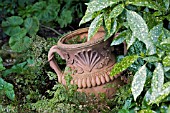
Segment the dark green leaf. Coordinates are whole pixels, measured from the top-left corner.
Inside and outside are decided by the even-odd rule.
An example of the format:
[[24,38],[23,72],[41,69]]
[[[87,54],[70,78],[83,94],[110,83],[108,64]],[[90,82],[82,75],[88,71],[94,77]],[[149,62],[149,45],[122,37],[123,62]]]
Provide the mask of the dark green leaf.
[[165,56],[162,62],[165,67],[166,67],[170,66],[170,55],[166,55],[168,56]]
[[124,31],[119,34],[118,35],[118,36],[114,38],[111,44],[111,46],[116,45],[118,45],[122,43],[125,39],[127,32],[128,31]]
[[9,43],[10,46],[13,51],[17,52],[21,52],[29,48],[31,43],[32,43],[32,41],[29,37],[25,36],[27,32],[25,29],[22,29],[20,33],[18,33],[10,38]]
[[111,10],[109,18],[115,18],[121,14],[123,12],[124,8],[124,4],[118,4],[118,5],[114,7],[112,11]]
[[28,17],[24,22],[24,26],[26,29],[29,35],[32,36],[36,34],[39,29],[39,22],[37,18],[36,17],[30,18],[32,17]]
[[140,95],[143,90],[144,85],[146,80],[147,70],[146,65],[144,65],[135,73],[132,83],[132,87],[131,88],[133,96],[134,96],[134,100],[136,101],[136,98]]
[[5,81],[0,77],[0,90],[3,90]]
[[[60,9],[60,4],[55,1],[52,3],[47,3],[46,1],[42,1],[40,2],[36,2],[32,7],[33,13],[34,11],[34,16],[35,16],[41,21],[46,22],[44,23],[48,22],[52,22],[51,21],[56,19],[57,17],[57,19],[60,18],[56,16],[58,16],[58,13]],[[62,13],[63,11],[63,10],[66,8],[63,8]],[[71,10],[66,10],[69,11]],[[48,2],[50,2],[49,0]],[[63,14],[62,15],[63,17]]]
[[0,90],[3,90],[8,98],[11,100],[14,100],[15,98],[15,94],[13,89],[13,85],[5,81],[1,78],[0,79]]
[[13,36],[21,31],[21,30],[20,26],[10,26],[12,27],[8,27],[4,28],[4,31],[7,35],[12,36]]
[[61,17],[57,19],[58,23],[60,24],[61,28],[65,27],[69,24],[71,23],[73,18],[72,17],[72,11],[68,10],[63,10],[60,16]]
[[15,95],[14,90],[6,90],[5,92],[7,97],[11,100],[14,101],[15,97]]
[[100,15],[98,15],[92,22],[89,28],[88,33],[88,40],[90,40],[98,30],[100,27],[102,23],[102,14]]
[[26,69],[25,66],[27,63],[28,62],[22,62],[24,63],[20,63],[16,65],[12,66],[12,68],[6,70],[2,73],[3,77],[5,77],[10,74],[13,73],[22,74],[24,69]]
[[3,62],[1,56],[0,59],[0,71],[4,70],[6,68],[3,66]]
[[114,75],[118,74],[126,69],[133,63],[135,62],[133,61],[136,61],[138,57],[137,55],[133,55],[131,56],[127,56],[122,59],[123,60],[119,62],[114,65],[113,70],[112,68],[110,75],[112,76],[116,76]]
[[10,16],[12,17],[8,17],[5,22],[4,20],[2,23],[2,27],[8,27],[11,26],[9,27],[13,26],[17,26],[22,24],[23,23],[23,19],[21,17],[17,16]]
[[148,54],[151,55],[156,53],[156,49],[151,40],[148,36],[148,28],[145,22],[141,16],[135,12],[133,11],[128,11],[127,9],[127,20],[131,30],[132,30],[133,34],[132,35],[137,38],[140,39],[138,40],[144,42],[148,51]]

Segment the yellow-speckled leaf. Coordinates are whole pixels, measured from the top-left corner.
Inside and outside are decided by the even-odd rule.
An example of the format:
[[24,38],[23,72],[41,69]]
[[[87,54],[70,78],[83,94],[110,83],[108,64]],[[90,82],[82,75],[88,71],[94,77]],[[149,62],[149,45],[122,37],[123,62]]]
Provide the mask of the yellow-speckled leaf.
[[98,30],[100,27],[102,23],[103,17],[102,19],[102,14],[101,14],[97,16],[92,22],[89,28],[88,33],[88,40],[90,40]]
[[155,54],[156,53],[156,49],[152,41],[148,36],[148,28],[146,23],[142,17],[138,14],[136,12],[127,10],[126,16],[127,16],[128,25],[129,25],[131,30],[132,30],[133,33],[131,34],[135,37],[139,39],[137,40],[144,42],[148,51],[148,54],[151,55]]
[[170,55],[166,55],[168,56],[164,57],[163,61],[163,65],[166,67],[170,66]]
[[159,10],[159,8],[156,3],[157,2],[155,2],[151,0],[129,0],[125,3],[128,4],[130,4],[138,6],[144,6],[152,9]]
[[123,12],[124,8],[124,4],[120,4],[116,6],[115,6],[111,12],[110,13],[109,19],[110,18],[115,18],[121,14]]
[[[161,93],[160,91],[157,97],[156,96],[155,100],[151,100],[149,104],[153,104],[154,103],[158,104],[170,94],[170,82],[168,82],[164,84],[162,88],[162,89]],[[151,94],[151,96],[152,96],[152,95]]]
[[80,20],[80,24],[78,25],[80,25],[89,21],[96,17],[96,16],[100,14],[101,13],[97,13],[95,12],[99,12],[105,8],[106,8],[123,0],[94,0],[86,4],[87,5],[87,9],[85,14],[81,21]]
[[133,61],[136,61],[138,57],[137,55],[133,55],[131,56],[127,56],[122,59],[123,60],[115,64],[112,70],[111,71],[110,75],[113,76],[120,73],[121,72],[125,70],[133,63],[135,62]]

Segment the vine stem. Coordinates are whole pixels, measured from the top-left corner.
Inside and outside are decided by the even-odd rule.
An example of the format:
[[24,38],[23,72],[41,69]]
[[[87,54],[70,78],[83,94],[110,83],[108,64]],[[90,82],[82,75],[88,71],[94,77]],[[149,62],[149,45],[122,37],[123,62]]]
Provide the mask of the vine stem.
[[40,26],[50,30],[54,32],[60,36],[62,36],[62,34],[61,34],[57,31],[54,29],[44,25],[40,25]]

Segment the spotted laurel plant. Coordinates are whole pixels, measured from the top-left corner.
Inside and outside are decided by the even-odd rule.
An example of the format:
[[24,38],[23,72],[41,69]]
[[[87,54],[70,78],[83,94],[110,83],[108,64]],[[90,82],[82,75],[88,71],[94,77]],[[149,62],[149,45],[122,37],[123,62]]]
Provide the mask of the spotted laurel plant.
[[[140,62],[136,64],[138,65],[135,72],[131,86],[132,94],[134,98],[134,101],[138,101],[140,95],[143,91],[145,94],[142,98],[148,105],[152,105],[156,103],[158,106],[170,93],[170,83],[169,79],[170,67],[170,7],[169,9],[170,4],[170,0],[106,0],[94,0],[86,4],[87,9],[85,14],[80,23],[80,25],[85,23],[91,21],[89,28],[88,40],[93,37],[96,32],[102,25],[104,28],[106,33],[104,39],[106,40],[112,36],[119,32],[119,36],[113,39],[111,46],[118,45],[125,41],[127,43],[127,47],[128,53],[120,62],[116,63],[114,67],[111,72],[111,77],[130,67],[136,62],[140,59],[143,62],[141,66]],[[137,52],[139,53],[134,52],[130,52],[132,47],[137,42],[143,43],[145,47],[146,52]],[[149,87],[146,88],[147,80]]]

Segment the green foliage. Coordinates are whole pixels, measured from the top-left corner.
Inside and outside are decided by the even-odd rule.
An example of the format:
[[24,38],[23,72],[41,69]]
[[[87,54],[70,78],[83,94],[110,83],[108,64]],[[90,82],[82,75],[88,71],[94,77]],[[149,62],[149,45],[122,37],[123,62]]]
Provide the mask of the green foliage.
[[13,89],[13,85],[9,83],[8,83],[1,78],[0,79],[0,90],[1,92],[4,91],[6,95],[10,100],[14,100],[15,98],[15,94]]
[[[65,27],[73,21],[73,17],[81,17],[83,12],[82,8],[83,8],[82,3],[84,2],[71,0],[69,2],[65,1],[52,0],[46,1],[38,1],[33,4],[34,0],[32,1],[23,1],[19,0],[15,3],[12,2],[7,0],[7,2],[2,2],[1,6],[4,11],[3,6],[10,5],[10,4],[15,5],[17,12],[14,11],[9,17],[7,16],[8,13],[6,15],[7,17],[3,19],[2,24],[1,24],[5,34],[9,35],[11,37],[10,40],[10,45],[13,50],[17,52],[21,52],[27,50],[30,45],[32,41],[32,37],[36,35],[39,30],[40,25],[42,24],[51,25],[55,22],[59,24],[61,28]],[[19,34],[17,34],[21,32],[22,36]],[[27,31],[25,34],[25,30]],[[15,17],[14,14],[15,13]]]
[[113,76],[120,73],[121,72],[125,70],[131,65],[132,65],[133,62],[134,64],[134,60],[135,62],[138,58],[138,56],[136,55],[132,55],[134,56],[127,56],[124,58],[119,62],[115,64],[113,69],[111,71],[110,75]]
[[16,52],[21,52],[28,49],[30,47],[32,40],[27,36],[26,35],[27,31],[25,29],[21,29],[23,30],[19,30],[21,31],[16,34],[12,36],[11,37],[9,41],[9,44],[12,50],[14,50]]
[[0,56],[0,71],[4,70],[5,68],[2,63],[2,58]]
[[[22,106],[21,110],[28,110],[28,108],[29,104],[29,103],[34,102],[41,98],[41,95],[44,94],[45,91],[50,83],[48,81],[48,84],[46,82],[48,79],[47,73],[45,71],[49,69],[45,68],[45,67],[49,66],[47,64],[47,55],[46,55],[49,49],[52,45],[56,44],[56,40],[55,39],[51,39],[45,40],[44,38],[37,36],[33,37],[32,38],[34,43],[31,44],[30,49],[29,49],[24,53],[16,54],[18,55],[15,60],[16,60],[13,66],[9,67],[6,69],[2,71],[2,77],[6,79],[4,80],[11,80],[9,81],[13,84],[15,84],[15,94],[15,103],[18,104],[20,103],[21,108]],[[9,102],[5,102],[7,98],[3,97],[1,102],[0,103],[3,107],[7,104],[9,104]],[[11,88],[8,88],[7,96],[11,96],[12,99],[12,93]],[[58,57],[57,57],[58,62],[62,59]],[[25,104],[28,104],[28,106],[25,108],[23,107],[27,105]],[[12,105],[12,104],[10,105],[14,107],[17,105]],[[9,108],[3,108],[4,110]],[[10,85],[9,85],[10,87],[12,86]]]
[[[1,95],[5,93],[7,97],[11,100],[14,100],[15,99],[15,95],[13,87],[13,85],[5,81],[3,81],[5,80],[1,78],[1,73],[0,76],[0,95],[3,96]],[[1,56],[0,59],[0,72],[6,68],[4,66],[3,68],[2,60]]]
[[125,39],[127,35],[127,31],[121,31],[123,32],[119,33],[119,35],[113,39],[112,44],[111,42],[111,46],[116,45],[118,45],[122,43]]
[[[39,22],[36,17],[30,18],[26,18],[24,21],[21,17],[17,16],[13,16],[8,18],[7,17],[6,21],[3,21],[2,24],[3,29],[4,27],[4,31],[7,35],[11,36],[9,42],[9,44],[13,51],[17,52],[21,52],[28,49],[30,46],[32,42],[32,39],[27,36],[27,32],[29,35],[30,36],[34,36],[37,32],[39,28]],[[21,27],[22,24],[25,27]],[[17,20],[19,21],[16,21]]]
[[68,113],[81,112],[89,112],[87,111],[91,109],[87,109],[88,105],[87,103],[88,99],[88,97],[83,93],[77,92],[77,86],[75,85],[71,85],[70,83],[71,79],[72,79],[70,75],[68,74],[69,75],[65,75],[66,84],[68,84],[65,86],[61,84],[56,83],[56,86],[55,84],[52,91],[47,90],[50,95],[53,95],[53,98],[49,99],[45,99],[37,101],[36,103],[32,104],[32,109],[33,109],[39,112],[46,112],[44,111],[53,112],[57,112],[55,113],[64,112]]
[[152,42],[150,39],[149,37],[148,39],[148,28],[145,22],[141,16],[135,12],[133,11],[128,11],[127,9],[127,21],[129,25],[131,30],[132,30],[132,34],[134,38],[135,37],[139,39],[138,40],[143,42],[144,44],[145,42],[146,47],[149,52],[148,54],[151,55],[156,53],[156,51]]
[[146,65],[144,65],[135,73],[132,83],[132,88],[131,86],[132,93],[134,97],[135,102],[136,100],[136,98],[140,95],[143,90],[144,85],[146,80],[147,70],[146,69]]
[[[96,17],[103,15],[103,21],[101,24],[105,29],[106,34],[104,39],[106,40],[113,35],[119,35],[113,39],[112,46],[117,45],[125,41],[126,41],[127,45],[128,52],[128,56],[124,57],[120,62],[116,63],[110,75],[114,75],[119,73],[126,69],[130,70],[134,72],[134,76],[131,87],[133,98],[136,104],[132,105],[134,101],[129,102],[132,106],[128,108],[123,108],[119,110],[120,113],[123,112],[128,113],[133,111],[144,112],[161,112],[161,107],[156,108],[154,104],[161,105],[165,104],[166,106],[169,100],[165,101],[165,99],[169,97],[169,87],[167,84],[169,84],[169,69],[170,39],[169,41],[170,34],[169,29],[170,23],[169,19],[170,3],[168,0],[123,0],[109,1],[104,5],[104,1],[94,0],[87,4],[87,9],[85,14],[80,23],[81,24],[85,23],[89,21],[93,20],[90,26],[92,25],[94,20],[97,22]],[[89,32],[94,35],[97,32],[89,28]],[[129,61],[128,57],[130,58],[137,55],[139,56]],[[93,26],[93,29],[98,29],[99,26]],[[94,8],[95,5],[98,5],[98,8]],[[166,84],[166,88],[164,85]]]
[[98,30],[99,29],[101,24],[102,24],[102,15],[100,15],[96,17],[92,22],[89,28],[88,39],[89,41],[91,39]]

